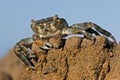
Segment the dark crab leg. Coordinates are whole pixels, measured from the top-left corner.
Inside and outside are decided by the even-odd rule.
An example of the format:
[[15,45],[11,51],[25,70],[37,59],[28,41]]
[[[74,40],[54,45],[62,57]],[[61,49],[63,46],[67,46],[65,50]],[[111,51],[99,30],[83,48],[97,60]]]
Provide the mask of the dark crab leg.
[[113,35],[109,32],[101,28],[101,27],[94,23],[91,24],[93,24],[95,29],[102,34],[106,36],[111,38],[112,39],[115,44],[116,42],[116,40]]
[[36,56],[35,55],[31,56],[30,55],[31,51],[30,53],[30,46],[31,46],[33,41],[32,37],[28,38],[23,39],[17,43],[14,47],[14,51],[16,55],[17,55],[19,59],[23,61],[26,66],[32,68],[30,69],[35,69],[34,65],[33,64],[30,60],[32,58],[36,58]]
[[[29,37],[31,38],[27,38],[23,39],[17,43],[14,47],[14,51],[15,53],[22,62],[28,67],[32,69],[35,69],[35,67],[33,63],[32,64],[31,59],[34,59],[36,62],[38,58],[37,57],[34,53],[33,55],[31,48],[33,43],[33,37]],[[39,45],[40,48],[45,50],[49,50],[50,47],[51,49],[52,45],[49,43],[41,43],[40,47]]]
[[96,40],[94,36],[93,35],[89,33],[84,30],[81,30],[81,34],[82,34],[87,38],[91,40],[92,40],[93,43],[95,43],[95,39]]

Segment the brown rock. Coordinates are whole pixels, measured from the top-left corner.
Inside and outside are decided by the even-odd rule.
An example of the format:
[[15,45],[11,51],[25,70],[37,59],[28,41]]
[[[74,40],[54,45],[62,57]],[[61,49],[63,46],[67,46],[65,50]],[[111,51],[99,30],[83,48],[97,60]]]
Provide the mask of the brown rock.
[[75,36],[71,37],[70,38],[66,40],[64,48],[66,50],[73,51],[73,50],[81,47],[82,38]]
[[108,74],[110,70],[110,58],[109,49],[110,48],[106,47],[107,43],[107,40],[103,37],[98,37],[97,35],[96,40],[95,44],[91,43],[93,42],[87,39],[83,39],[83,40],[79,37],[72,37],[67,39],[63,48],[54,48],[49,50],[46,54],[41,52],[42,53],[37,53],[35,54],[39,54],[39,59],[37,63],[35,63],[35,66],[38,68],[34,71],[35,70],[29,70],[23,69],[23,72],[21,76],[20,75],[20,80],[104,80],[106,76],[106,74]]
[[85,38],[75,37],[71,37],[66,40],[67,41],[60,39],[62,38],[51,38],[48,42],[52,43],[54,47],[47,51],[41,50],[36,42],[33,42],[32,51],[38,56],[38,60],[37,62],[33,61],[34,65],[35,63],[36,70],[27,69],[25,65],[23,68],[22,62],[17,58],[13,52],[14,51],[10,51],[10,54],[9,54],[4,58],[0,61],[0,80],[44,80],[119,80],[120,78],[120,69],[119,71],[120,65],[120,44],[114,45],[113,44],[113,43],[109,41],[105,38],[100,36],[96,36],[96,41],[93,45],[92,41],[89,40]]
[[13,80],[11,76],[12,75],[7,74],[6,72],[0,71],[0,80]]
[[120,44],[118,44],[118,45],[114,47],[113,54],[114,55],[110,60],[110,71],[107,75],[105,80],[120,80]]

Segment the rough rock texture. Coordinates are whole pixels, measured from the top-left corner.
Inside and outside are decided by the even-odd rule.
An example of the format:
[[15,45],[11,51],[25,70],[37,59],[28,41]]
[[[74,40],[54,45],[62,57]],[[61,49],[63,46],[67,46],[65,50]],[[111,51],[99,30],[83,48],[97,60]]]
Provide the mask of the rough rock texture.
[[[35,64],[36,70],[33,70],[29,69],[25,66],[22,68],[23,65],[20,64],[23,63],[19,61],[16,56],[12,54],[10,57],[10,54],[8,59],[8,57],[3,59],[2,62],[4,61],[4,65],[0,63],[0,70],[5,69],[3,73],[1,70],[0,75],[0,80],[120,80],[120,44],[114,45],[109,43],[107,39],[101,36],[96,36],[96,41],[93,45],[92,41],[89,40],[85,38],[75,37],[68,38],[66,41],[59,38],[55,39],[53,38],[48,41],[52,44],[54,48],[52,48],[48,51],[42,50],[38,47],[36,43],[33,43],[32,49],[34,53],[38,56],[38,60],[36,63],[33,59],[32,62]],[[109,46],[113,46],[113,48],[111,47]],[[7,79],[2,79],[5,78]],[[2,78],[1,76],[2,74]]]
[[[106,80],[109,75],[112,67],[110,62],[111,58],[112,60],[111,55],[115,54],[115,49],[114,52],[110,51],[110,45],[108,44],[109,42],[103,37],[96,36],[96,42],[93,44],[91,41],[87,39],[83,39],[79,37],[72,37],[67,39],[64,43],[65,43],[64,46],[50,49],[51,50],[47,51],[40,50],[36,44],[33,45],[33,50],[38,57],[38,62],[32,62],[35,64],[36,68],[36,70],[25,69],[27,68],[25,66],[22,73],[21,77],[20,75],[20,80]],[[58,43],[59,46],[61,42],[62,42],[60,38],[59,40],[54,40],[54,44]],[[52,40],[50,40],[50,44]],[[107,79],[110,80],[111,78]]]
[[111,58],[110,63],[110,72],[107,74],[106,79],[107,80],[120,80],[120,42],[118,45],[114,47],[113,52],[114,50],[114,56]]

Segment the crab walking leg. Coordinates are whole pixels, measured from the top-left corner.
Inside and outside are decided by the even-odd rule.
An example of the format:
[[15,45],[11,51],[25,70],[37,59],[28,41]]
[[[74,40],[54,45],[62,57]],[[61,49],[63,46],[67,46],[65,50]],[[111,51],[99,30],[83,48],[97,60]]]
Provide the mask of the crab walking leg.
[[87,38],[91,40],[92,40],[93,43],[95,43],[95,39],[96,40],[94,36],[93,35],[89,33],[84,30],[81,30],[81,34],[82,34]]
[[91,40],[92,40],[93,44],[95,41],[95,37],[91,34],[89,33],[84,30],[77,29],[72,27],[68,27],[70,28],[65,28],[62,30],[62,34],[65,35],[74,34],[78,34],[76,33],[82,34],[87,38]]
[[31,44],[32,45],[33,40],[31,36],[30,38],[27,38],[23,39],[17,43],[14,47],[14,51],[16,55],[17,55],[19,59],[23,61],[26,66],[32,68],[30,69],[35,69],[35,68],[31,61],[30,62],[30,58],[34,57],[32,56],[33,57],[27,56],[31,53],[30,52],[28,48]]
[[110,37],[116,44],[116,40],[113,35],[109,32],[103,29],[99,26],[97,24],[93,23],[94,24],[94,28],[99,32],[103,34],[108,37]]
[[[34,65],[31,61],[31,59],[34,59],[36,62],[38,58],[37,57],[35,54],[32,54],[32,50],[31,49],[33,42],[33,37],[29,37],[31,38],[27,38],[23,39],[17,43],[14,47],[14,51],[16,55],[17,55],[19,59],[23,61],[26,66],[32,69],[35,69]],[[45,50],[49,50],[50,46],[51,47],[53,46],[51,44],[46,42],[47,41],[42,42],[44,41],[40,40],[39,41],[35,43],[41,48]]]

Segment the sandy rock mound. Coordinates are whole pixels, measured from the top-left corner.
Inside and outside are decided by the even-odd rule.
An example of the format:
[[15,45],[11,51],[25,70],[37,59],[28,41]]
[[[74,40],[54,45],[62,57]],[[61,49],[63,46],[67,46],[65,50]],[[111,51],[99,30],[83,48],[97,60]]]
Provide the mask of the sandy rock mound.
[[[61,45],[64,43],[64,46],[59,47],[50,49],[49,51],[44,51],[36,47],[34,43],[33,47],[33,51],[38,55],[38,62],[32,62],[35,64],[36,68],[36,70],[27,70],[25,66],[22,73],[21,77],[20,75],[20,80],[105,80],[106,77],[109,72],[110,74],[110,68],[111,70],[110,64],[111,54],[113,54],[113,53],[110,46],[113,46],[113,44],[109,44],[108,40],[103,37],[96,36],[96,42],[93,44],[90,40],[86,39],[83,39],[79,37],[73,37],[69,38],[64,42]],[[58,43],[59,46],[61,42],[62,42],[60,38],[59,40],[54,41],[54,43]],[[50,41],[51,43],[51,40]]]
[[113,50],[114,52],[114,56],[111,58],[110,63],[110,72],[107,74],[106,79],[107,80],[120,80],[120,42],[119,44],[115,46]]
[[75,37],[68,38],[67,40],[61,40],[61,38],[53,38],[48,41],[52,44],[54,48],[52,48],[48,51],[42,50],[37,46],[36,42],[33,43],[32,49],[34,53],[38,56],[38,60],[36,63],[33,59],[32,61],[36,68],[36,70],[32,70],[27,68],[25,65],[23,67],[23,62],[20,61],[17,57],[12,50],[9,53],[6,57],[0,60],[0,80],[120,80],[120,44],[114,45],[105,38],[100,36],[96,36],[96,41],[94,44],[89,40],[85,38]]

